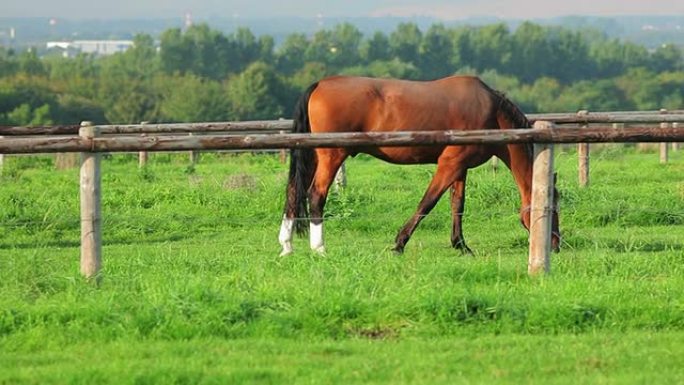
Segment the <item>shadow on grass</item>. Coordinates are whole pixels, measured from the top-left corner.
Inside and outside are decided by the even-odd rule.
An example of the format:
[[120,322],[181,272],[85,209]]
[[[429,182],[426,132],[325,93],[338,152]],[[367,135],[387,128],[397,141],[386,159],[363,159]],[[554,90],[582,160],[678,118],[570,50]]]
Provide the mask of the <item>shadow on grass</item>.
[[675,251],[680,251],[684,250],[684,244],[680,243],[656,241],[645,242],[641,241],[618,240],[616,241],[610,241],[606,243],[606,246],[611,249],[618,252],[652,252]]

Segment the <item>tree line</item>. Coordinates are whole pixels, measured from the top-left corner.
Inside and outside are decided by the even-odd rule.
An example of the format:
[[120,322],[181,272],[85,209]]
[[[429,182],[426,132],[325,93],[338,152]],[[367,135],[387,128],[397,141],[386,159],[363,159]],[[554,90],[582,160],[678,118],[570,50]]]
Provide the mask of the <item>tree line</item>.
[[195,25],[185,30],[169,28],[156,39],[146,34],[136,36],[134,47],[123,53],[103,57],[81,54],[73,58],[50,55],[40,57],[33,51],[18,53],[0,47],[0,125],[75,124],[85,119],[99,123],[180,122],[269,119],[289,116],[298,95],[312,82],[329,75],[340,74],[427,80],[455,74],[472,74],[480,76],[493,87],[505,92],[527,112],[555,112],[585,109],[593,111],[669,108],[684,109],[684,59],[682,50],[674,45],[664,45],[654,50],[635,44],[609,38],[595,31],[580,31],[525,22],[512,32],[504,23],[477,27],[448,27],[437,23],[423,31],[414,23],[402,23],[390,34],[378,32],[366,37],[353,25],[346,23],[320,30],[311,36],[293,32],[278,46],[270,35],[256,36],[246,27],[227,35],[205,24]]

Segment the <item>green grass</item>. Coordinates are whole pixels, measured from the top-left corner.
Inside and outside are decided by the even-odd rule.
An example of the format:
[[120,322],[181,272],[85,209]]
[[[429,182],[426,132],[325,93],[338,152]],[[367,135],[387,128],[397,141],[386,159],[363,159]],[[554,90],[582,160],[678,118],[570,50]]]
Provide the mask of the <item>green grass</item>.
[[139,171],[133,157],[119,154],[103,161],[104,270],[99,288],[78,276],[79,226],[77,170],[53,171],[49,158],[9,158],[1,176],[0,208],[0,384],[88,383],[139,384],[234,383],[257,384],[286,383],[421,383],[684,383],[684,376],[684,222],[684,157],[676,152],[668,165],[659,165],[656,154],[608,146],[592,155],[591,187],[578,189],[575,153],[559,151],[556,161],[560,177],[563,252],[553,255],[551,276],[534,279],[527,278],[527,235],[518,220],[519,197],[509,172],[484,166],[469,173],[464,234],[475,255],[467,257],[449,248],[449,200],[443,199],[417,230],[402,256],[389,251],[397,230],[414,211],[435,166],[393,166],[362,156],[348,162],[348,188],[330,197],[326,225],[327,256],[309,253],[306,239],[296,239],[294,255],[280,259],[277,240],[287,168],[271,155],[207,155],[192,169],[181,155],[155,155],[147,169]]

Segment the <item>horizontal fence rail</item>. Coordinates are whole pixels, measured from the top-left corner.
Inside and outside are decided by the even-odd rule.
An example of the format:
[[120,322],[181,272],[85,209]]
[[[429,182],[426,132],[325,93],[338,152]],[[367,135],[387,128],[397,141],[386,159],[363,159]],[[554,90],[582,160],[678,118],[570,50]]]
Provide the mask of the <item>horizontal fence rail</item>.
[[604,112],[592,112],[582,111],[575,113],[556,113],[534,114],[528,114],[527,117],[532,122],[540,120],[553,122],[556,124],[591,124],[614,123],[667,123],[680,122],[684,121],[684,110],[662,110],[658,111],[626,111]]
[[[157,124],[148,123],[144,124],[116,125],[108,125],[100,126],[101,134],[150,134],[165,133],[220,132],[267,131],[278,132],[282,130],[290,130],[293,124],[292,120],[270,120],[266,121],[224,122],[200,123],[179,123]],[[0,126],[0,136],[6,136],[52,135],[78,135],[79,131],[80,125],[62,125],[60,126],[41,126],[33,127],[11,126]]]
[[[100,126],[101,135],[116,134],[147,134],[205,132],[210,133],[217,132],[238,133],[246,131],[260,131],[274,133],[292,130],[292,120],[282,119],[276,120],[233,122],[193,123],[145,124],[107,125]],[[684,122],[684,110],[663,111],[630,111],[563,113],[527,114],[528,119],[532,122],[541,120],[552,122],[556,124],[582,124],[625,123],[633,124],[646,123],[665,123]],[[60,126],[38,126],[34,127],[12,126],[0,126],[0,136],[60,135],[78,135],[80,125],[62,125]]]
[[70,152],[109,152],[164,151],[262,149],[291,148],[387,146],[419,146],[524,143],[631,142],[684,142],[684,127],[650,127],[646,126],[621,129],[608,127],[528,129],[453,131],[418,131],[396,132],[292,134],[251,135],[233,136],[214,135],[198,136],[130,136],[89,138],[79,137],[68,137],[52,138],[48,137],[6,138],[0,140],[0,153],[8,154]]

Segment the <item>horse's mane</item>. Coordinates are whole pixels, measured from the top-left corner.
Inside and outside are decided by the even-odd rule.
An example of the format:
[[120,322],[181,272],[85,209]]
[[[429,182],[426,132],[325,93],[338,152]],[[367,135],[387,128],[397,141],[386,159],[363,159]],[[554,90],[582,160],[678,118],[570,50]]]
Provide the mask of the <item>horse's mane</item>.
[[[532,126],[530,122],[520,108],[514,103],[502,92],[496,90],[490,89],[498,101],[498,111],[506,115],[510,119],[514,126],[514,128],[531,128]],[[525,143],[525,148],[530,157],[534,157],[534,146],[530,143]]]
[[502,92],[496,90],[492,90],[492,91],[498,100],[498,109],[509,117],[512,121],[516,128],[530,128],[532,127],[530,122],[525,115],[516,104],[515,104]]

